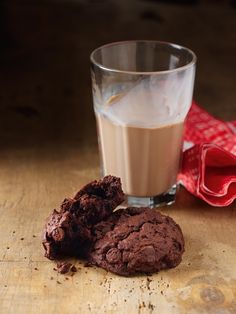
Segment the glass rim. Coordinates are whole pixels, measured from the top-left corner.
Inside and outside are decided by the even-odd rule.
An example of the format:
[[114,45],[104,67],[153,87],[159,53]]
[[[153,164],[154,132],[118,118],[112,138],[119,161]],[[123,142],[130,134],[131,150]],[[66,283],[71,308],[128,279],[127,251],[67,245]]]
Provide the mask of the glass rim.
[[[159,75],[177,72],[182,71],[196,64],[197,60],[197,57],[195,53],[190,49],[184,46],[179,45],[174,43],[164,41],[150,40],[127,40],[123,41],[118,41],[102,45],[95,49],[94,49],[90,55],[90,62],[103,70],[122,74],[145,75]],[[107,67],[100,63],[96,61],[94,56],[96,52],[106,47],[118,45],[122,44],[135,43],[139,43],[137,42],[148,43],[152,43],[161,44],[166,46],[170,46],[180,50],[180,49],[184,49],[186,51],[192,56],[192,60],[185,65],[178,67],[174,69],[167,70],[151,71],[132,71],[120,70],[115,68],[109,67]]]

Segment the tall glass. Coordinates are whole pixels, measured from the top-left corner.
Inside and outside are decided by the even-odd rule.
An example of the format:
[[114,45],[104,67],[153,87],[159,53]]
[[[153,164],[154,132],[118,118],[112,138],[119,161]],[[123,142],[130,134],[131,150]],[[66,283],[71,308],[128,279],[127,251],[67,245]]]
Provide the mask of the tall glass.
[[94,108],[96,116],[102,175],[110,174],[120,177],[125,194],[129,205],[156,206],[174,203],[176,191],[176,182],[181,160],[183,131],[185,119],[191,105],[195,73],[196,55],[190,50],[175,44],[153,41],[123,41],[109,44],[98,48],[91,53],[91,65]]

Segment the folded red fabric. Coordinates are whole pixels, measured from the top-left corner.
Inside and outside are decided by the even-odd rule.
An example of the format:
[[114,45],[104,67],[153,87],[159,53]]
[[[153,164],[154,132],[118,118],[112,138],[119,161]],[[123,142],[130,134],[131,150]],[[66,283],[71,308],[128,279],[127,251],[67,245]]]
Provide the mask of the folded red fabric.
[[228,122],[224,122],[213,117],[195,103],[193,103],[187,117],[184,138],[184,149],[181,173],[179,174],[178,179],[181,183],[189,192],[205,201],[209,204],[215,206],[226,206],[232,203],[236,197],[236,121]]

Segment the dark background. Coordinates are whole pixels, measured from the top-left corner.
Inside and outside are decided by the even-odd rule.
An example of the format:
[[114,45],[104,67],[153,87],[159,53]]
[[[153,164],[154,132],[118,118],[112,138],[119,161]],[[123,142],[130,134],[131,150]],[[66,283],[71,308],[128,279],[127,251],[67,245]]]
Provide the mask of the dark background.
[[72,143],[81,144],[87,142],[91,144],[96,143],[96,130],[92,107],[89,64],[89,56],[92,50],[98,46],[112,41],[132,39],[151,39],[169,41],[184,45],[195,51],[198,57],[197,72],[195,88],[195,100],[213,114],[220,118],[230,120],[236,119],[236,7],[233,1],[203,1],[112,0],[21,0],[1,0],[0,10],[0,147],[39,145],[46,145],[46,143]]

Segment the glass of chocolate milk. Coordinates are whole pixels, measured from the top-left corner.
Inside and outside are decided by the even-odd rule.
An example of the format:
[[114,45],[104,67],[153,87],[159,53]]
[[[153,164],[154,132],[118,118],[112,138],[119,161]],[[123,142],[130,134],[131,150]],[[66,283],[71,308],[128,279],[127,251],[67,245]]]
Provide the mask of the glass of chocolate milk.
[[101,160],[102,175],[114,175],[121,178],[122,186],[127,198],[127,204],[132,205],[149,206],[154,207],[173,203],[175,199],[178,173],[181,161],[184,121],[191,105],[194,82],[196,58],[195,54],[187,48],[172,43],[153,41],[126,41],[108,44],[98,48],[92,52],[91,57],[92,83],[94,107],[96,117],[99,147]]

